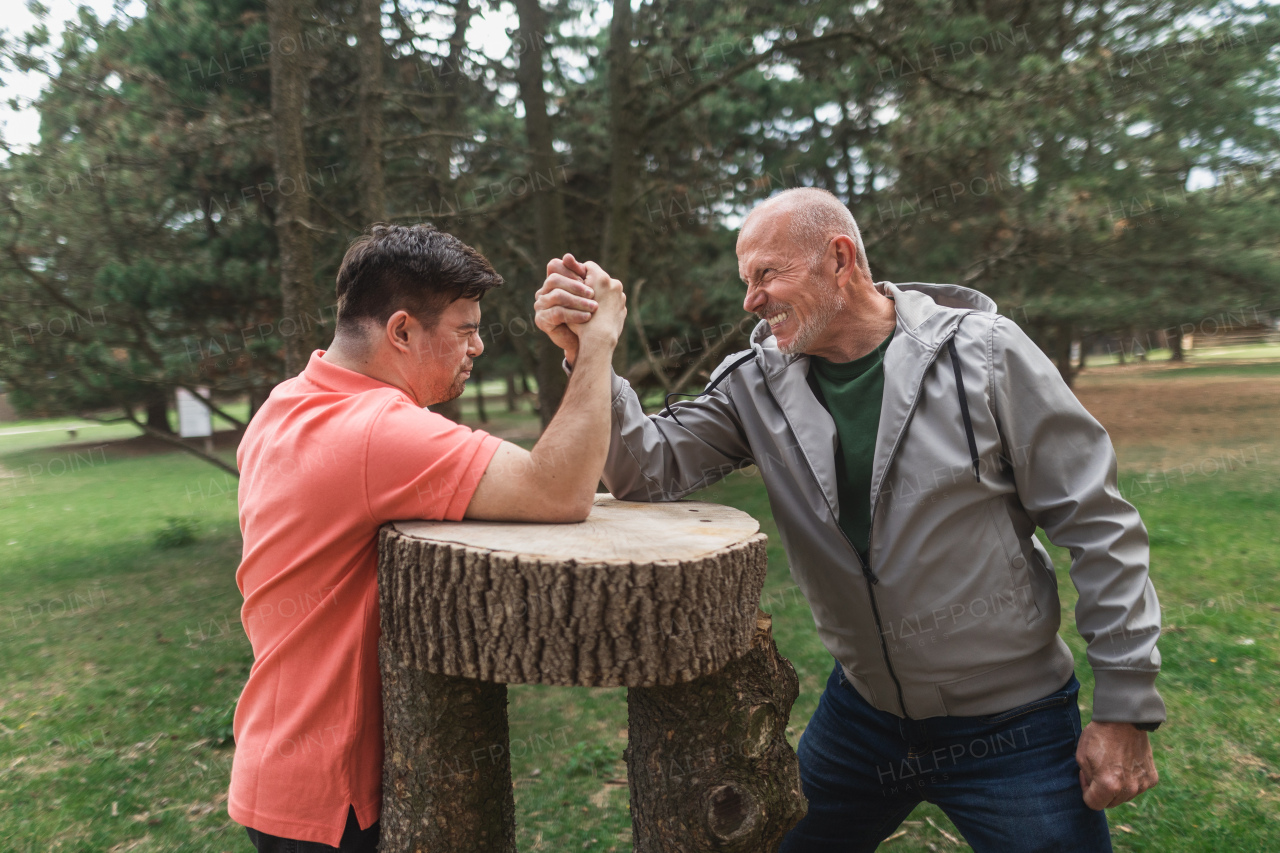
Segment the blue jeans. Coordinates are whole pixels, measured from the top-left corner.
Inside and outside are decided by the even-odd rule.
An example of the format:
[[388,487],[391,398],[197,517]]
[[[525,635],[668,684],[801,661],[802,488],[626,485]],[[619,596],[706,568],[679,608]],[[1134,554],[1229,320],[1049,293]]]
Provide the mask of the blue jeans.
[[1090,809],[1083,800],[1075,751],[1082,727],[1076,698],[1080,686],[1074,675],[1060,691],[999,714],[974,717],[943,716],[920,720],[905,720],[870,706],[847,680],[837,662],[815,712],[801,738],[798,752],[803,789],[809,804],[807,816],[785,837],[778,853],[857,853],[875,850],[923,800],[935,804],[946,813],[976,853],[1108,853],[1112,850],[1105,812]]

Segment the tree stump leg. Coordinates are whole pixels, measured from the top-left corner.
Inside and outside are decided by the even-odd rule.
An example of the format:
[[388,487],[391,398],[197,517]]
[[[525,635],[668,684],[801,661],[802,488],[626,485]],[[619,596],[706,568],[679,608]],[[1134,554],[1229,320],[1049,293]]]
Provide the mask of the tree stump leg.
[[380,842],[381,853],[515,853],[515,816],[510,764],[506,685],[428,673],[396,661],[384,644],[380,650],[383,682],[385,753]]
[[793,665],[779,654],[772,637],[770,615],[758,611],[755,635],[750,650],[718,672],[679,685],[628,689],[628,735],[627,760],[635,853],[703,853],[774,853],[785,835],[808,811],[802,792],[797,756],[786,740],[786,726],[799,684]]

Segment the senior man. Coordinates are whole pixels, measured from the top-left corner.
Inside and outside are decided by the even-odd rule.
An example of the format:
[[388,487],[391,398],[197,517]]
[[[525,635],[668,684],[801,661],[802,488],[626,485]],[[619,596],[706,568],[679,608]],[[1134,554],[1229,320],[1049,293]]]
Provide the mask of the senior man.
[[243,559],[235,578],[245,598],[241,618],[256,658],[234,715],[235,742],[228,810],[260,851],[377,850],[383,758],[381,687],[378,659],[377,533],[383,522],[399,519],[477,519],[558,522],[580,521],[587,517],[607,451],[610,359],[626,314],[621,286],[592,265],[581,269],[594,294],[594,318],[574,331],[581,350],[562,407],[531,451],[454,423],[423,408],[459,397],[483,344],[479,336],[480,297],[503,281],[484,257],[455,237],[427,226],[377,225],[350,245],[337,276],[337,323],[332,346],[313,353],[303,373],[278,385],[250,423],[238,451]]
[[[750,463],[758,466],[795,580],[808,600],[820,637],[837,661],[798,748],[808,813],[780,848],[788,853],[871,851],[923,800],[941,806],[977,852],[1110,851],[1105,809],[1129,800],[1158,781],[1147,736],[1166,716],[1157,691],[1159,608],[1148,574],[1148,541],[1137,512],[1117,491],[1115,454],[1103,427],[1083,408],[1039,349],[981,293],[955,285],[874,283],[857,226],[846,207],[826,191],[795,188],[758,205],[747,218],[736,241],[740,275],[747,287],[744,309],[761,317],[747,350],[725,359],[699,397],[648,416],[627,381],[612,377],[612,439],[603,479],[615,496],[633,500],[674,500]],[[566,255],[539,292],[537,322],[566,352],[566,365],[576,374],[581,345],[569,326],[591,315],[586,270]],[[1037,526],[1072,554],[1071,577],[1080,594],[1075,617],[1095,679],[1092,720],[1082,733],[1073,656],[1059,635],[1060,604],[1052,561],[1033,533]]]

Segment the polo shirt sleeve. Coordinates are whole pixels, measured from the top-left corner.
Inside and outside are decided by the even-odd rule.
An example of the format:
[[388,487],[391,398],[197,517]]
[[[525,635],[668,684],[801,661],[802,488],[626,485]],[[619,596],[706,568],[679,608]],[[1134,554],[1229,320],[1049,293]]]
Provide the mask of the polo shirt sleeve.
[[489,463],[502,441],[484,431],[474,430],[415,405],[402,397],[396,397],[385,405],[369,430],[366,463],[366,492],[370,512],[378,523],[397,519],[461,520],[472,496]]

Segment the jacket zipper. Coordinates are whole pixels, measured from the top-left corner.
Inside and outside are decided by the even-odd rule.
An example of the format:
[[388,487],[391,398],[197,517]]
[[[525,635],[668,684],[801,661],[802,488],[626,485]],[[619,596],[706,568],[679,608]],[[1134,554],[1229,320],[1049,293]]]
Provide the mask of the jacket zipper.
[[[894,683],[904,719],[912,719],[907,712],[903,690],[892,664],[882,626],[881,617],[873,587],[880,582],[839,525],[838,517],[834,523],[853,553],[866,580],[868,595],[871,605],[884,660],[891,679]],[[805,457],[806,465],[819,491],[822,492],[821,484],[807,456],[801,452]],[[793,435],[797,435],[786,409],[778,404],[779,408]],[[762,376],[777,405],[777,397],[772,390],[767,372],[762,368]],[[918,401],[919,389],[912,405],[912,411]],[[871,518],[874,522],[874,513]]]
[[[884,634],[877,602],[873,587],[880,582],[872,571],[868,563],[864,561],[840,526],[837,518],[837,526],[848,543],[858,562],[866,581],[868,594],[871,605],[883,656],[890,676],[894,683],[904,719],[912,719],[907,712],[903,690],[892,664],[887,643],[884,638]],[[871,553],[869,544],[868,553]]]
[[[858,561],[865,577],[884,659],[891,678],[895,685],[904,719],[912,719],[907,712],[902,687],[893,667],[881,623],[881,619],[873,589],[879,582],[869,564],[863,560],[844,533],[843,528],[840,529]],[[918,404],[923,387],[923,376],[907,413],[903,426],[899,431],[887,460],[885,468],[886,476],[891,466],[906,430],[908,423]],[[871,536],[874,530],[874,523],[878,506],[878,495],[873,495],[868,536],[868,554],[871,554]],[[929,366],[935,363],[942,348],[955,334],[954,328],[944,341],[936,346],[930,357]],[[816,473],[813,474],[816,482]]]

